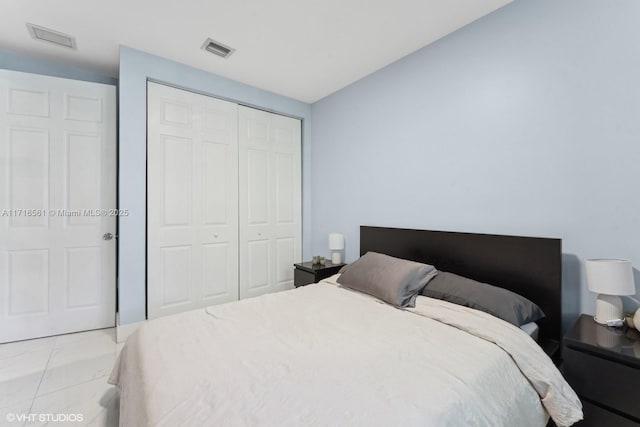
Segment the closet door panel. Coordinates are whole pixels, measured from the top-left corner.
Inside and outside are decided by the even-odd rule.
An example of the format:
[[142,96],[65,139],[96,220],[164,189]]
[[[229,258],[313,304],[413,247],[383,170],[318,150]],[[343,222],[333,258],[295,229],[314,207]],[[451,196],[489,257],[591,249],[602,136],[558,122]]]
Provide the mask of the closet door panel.
[[227,189],[229,184],[228,181],[229,168],[234,165],[229,165],[229,151],[227,145],[209,141],[204,141],[202,146],[203,192],[204,203],[203,210],[203,220],[205,225],[210,226],[228,225],[228,219],[227,214],[229,209],[228,202],[229,195]]
[[198,197],[202,200],[202,217],[199,239],[201,245],[200,284],[201,306],[205,306],[238,300],[238,150],[237,105],[232,103],[204,96],[208,100],[203,107],[202,125],[201,166],[201,192]]
[[273,144],[272,154],[273,158],[274,196],[271,201],[274,214],[273,223],[275,238],[275,246],[278,257],[275,270],[274,285],[275,290],[284,290],[293,288],[293,274],[292,263],[301,263],[301,121],[278,115],[272,114],[271,132]]
[[287,237],[276,239],[276,289],[289,289],[293,286],[294,274],[294,269],[290,268],[294,263],[300,262],[296,260],[296,239]]
[[192,283],[193,245],[182,245],[170,246],[166,245],[160,249],[161,256],[160,267],[162,272],[161,276],[161,300],[164,307],[169,307],[176,308],[194,303],[195,298]]
[[148,158],[147,267],[148,317],[151,318],[238,299],[238,193],[237,104],[153,83],[148,83]]
[[269,156],[268,150],[262,150],[249,148],[246,153],[247,159],[247,196],[248,224],[251,226],[265,226],[269,224],[270,220],[269,204],[268,202],[271,197],[271,192]]
[[247,107],[239,107],[240,191],[240,298],[246,298],[270,292],[294,288],[292,264],[301,260],[301,189],[300,160],[301,146],[300,121]]
[[271,248],[270,241],[270,215],[268,202],[270,187],[269,180],[270,176],[269,153],[269,117],[267,112],[240,106],[239,111],[239,179],[240,201],[239,259],[240,299],[269,292]]
[[201,265],[202,279],[202,299],[207,302],[207,305],[214,304],[216,300],[227,295],[228,291],[229,278],[235,276],[234,272],[229,271],[230,258],[234,257],[237,258],[237,253],[230,253],[230,246],[227,241],[226,243],[214,243],[202,245],[202,261]]
[[295,161],[294,156],[290,154],[275,153],[275,198],[276,205],[275,210],[276,220],[278,224],[294,224],[295,213],[294,200],[294,177],[296,172],[294,165]]
[[247,290],[250,292],[269,292],[271,262],[270,261],[271,255],[269,239],[256,239],[247,242],[247,283]]
[[193,150],[193,140],[189,138],[181,138],[169,135],[160,135],[161,153],[161,167],[160,171],[162,191],[162,227],[183,226],[192,227],[192,219],[191,209],[193,164],[192,166]]

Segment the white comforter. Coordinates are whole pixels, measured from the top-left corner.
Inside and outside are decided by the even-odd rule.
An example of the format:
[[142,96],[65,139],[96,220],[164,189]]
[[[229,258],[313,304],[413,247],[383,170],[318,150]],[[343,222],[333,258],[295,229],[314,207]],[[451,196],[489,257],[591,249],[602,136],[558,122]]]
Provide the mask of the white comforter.
[[548,358],[527,334],[507,323],[480,312],[429,298],[419,297],[415,308],[407,310],[396,309],[367,296],[338,286],[329,281],[292,290],[159,319],[147,323],[128,339],[109,380],[121,389],[120,422],[122,426],[164,425],[227,426],[462,426],[545,426],[548,416],[542,403],[559,425],[568,425],[581,418],[580,402]]

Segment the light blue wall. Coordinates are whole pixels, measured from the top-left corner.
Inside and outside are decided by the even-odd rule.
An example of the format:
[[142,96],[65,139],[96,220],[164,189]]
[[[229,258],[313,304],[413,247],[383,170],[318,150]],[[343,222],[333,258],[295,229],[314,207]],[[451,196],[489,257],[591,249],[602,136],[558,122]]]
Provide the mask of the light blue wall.
[[146,148],[146,84],[148,79],[167,83],[291,116],[303,119],[303,253],[306,258],[310,252],[311,201],[309,192],[310,184],[311,105],[268,92],[191,67],[126,47],[120,48],[119,124],[119,207],[130,211],[130,216],[119,218],[119,323],[124,324],[144,320],[145,316],[145,260]]
[[359,224],[563,238],[565,326],[578,311],[593,312],[595,296],[585,288],[582,260],[593,257],[621,257],[640,262],[640,1],[620,0],[614,3],[599,0],[519,0],[312,105],[313,126],[312,171],[312,254],[327,254],[327,234],[334,231],[346,234],[346,258],[353,261],[358,255]]
[[0,49],[0,68],[3,69],[39,74],[71,79],[80,80],[113,85],[117,85],[117,78],[94,73],[83,69],[52,61],[42,59],[18,53],[4,49]]

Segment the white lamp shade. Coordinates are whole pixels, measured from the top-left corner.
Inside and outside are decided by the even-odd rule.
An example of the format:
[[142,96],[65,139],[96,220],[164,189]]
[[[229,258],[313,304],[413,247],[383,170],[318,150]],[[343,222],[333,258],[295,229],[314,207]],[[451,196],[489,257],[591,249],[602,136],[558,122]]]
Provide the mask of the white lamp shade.
[[344,237],[342,234],[336,233],[330,233],[329,236],[329,249],[332,250],[340,250],[344,249]]
[[610,295],[631,295],[635,294],[635,287],[631,262],[629,260],[613,259],[591,259],[586,261],[586,270],[587,282],[589,290],[596,293]]

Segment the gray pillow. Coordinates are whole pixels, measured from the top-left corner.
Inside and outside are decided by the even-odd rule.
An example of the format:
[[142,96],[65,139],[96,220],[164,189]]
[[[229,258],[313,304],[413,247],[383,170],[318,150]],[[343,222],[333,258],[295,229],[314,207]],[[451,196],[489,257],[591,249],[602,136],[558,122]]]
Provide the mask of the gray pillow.
[[397,258],[373,252],[368,252],[359,259],[343,268],[337,282],[345,286],[374,296],[397,307],[414,306],[416,298],[422,288],[437,274],[437,270],[433,266]]
[[544,312],[534,303],[520,295],[505,289],[483,283],[451,273],[439,272],[438,276],[431,281],[427,287],[422,291],[422,295],[443,300],[489,313],[494,316],[502,319],[519,327],[524,324],[537,321],[545,317]]

